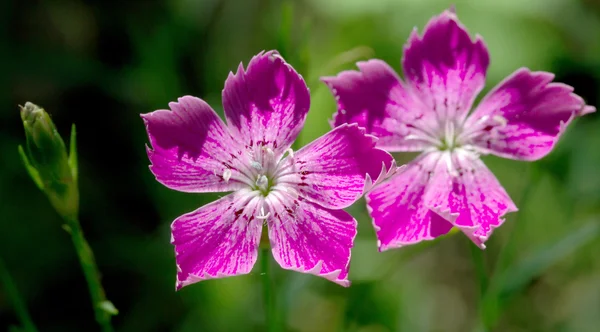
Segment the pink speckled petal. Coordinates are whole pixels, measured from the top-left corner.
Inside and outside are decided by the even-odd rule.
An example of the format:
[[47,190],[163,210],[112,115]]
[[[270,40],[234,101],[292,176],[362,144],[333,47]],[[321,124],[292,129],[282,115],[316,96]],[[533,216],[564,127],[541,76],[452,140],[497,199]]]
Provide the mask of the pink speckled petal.
[[260,53],[251,59],[246,70],[241,63],[235,75],[230,73],[222,93],[224,110],[228,124],[233,136],[251,147],[257,145],[271,148],[277,157],[281,156],[285,150],[291,146],[302,128],[310,105],[310,97],[308,89],[302,77],[275,51],[271,51],[264,53]]
[[403,68],[407,82],[427,107],[435,112],[440,119],[454,119],[460,122],[465,118],[475,99],[484,86],[486,73],[489,63],[489,56],[483,40],[478,36],[473,42],[466,29],[460,22],[453,11],[447,10],[440,15],[431,19],[424,29],[423,36],[420,38],[415,28],[404,48]]
[[[145,123],[152,148],[147,151],[151,164],[150,169],[160,183],[172,189],[185,192],[220,192],[236,190],[243,186],[240,182],[222,178],[227,164],[235,164],[234,159],[238,149],[222,120],[218,116],[203,100],[190,96],[185,96],[169,104],[170,110],[159,110],[141,115]],[[235,173],[232,178],[239,178]]]
[[516,207],[504,189],[495,177],[477,156],[463,149],[452,154],[444,153],[433,174],[430,185],[425,196],[425,200],[431,209],[448,220],[454,225],[460,229],[476,244],[481,248],[485,248],[484,243],[490,236],[494,228],[499,227],[504,221],[503,217],[506,213],[518,211]]
[[297,200],[285,195],[279,195],[280,200],[274,199],[268,204],[272,216],[269,220],[269,235],[273,256],[282,268],[320,276],[345,287],[349,287],[348,272],[353,243],[357,230],[357,222],[353,217],[343,210],[330,210],[301,199]]
[[331,123],[333,128],[345,123],[356,123],[360,126],[366,128],[367,132],[378,137],[377,146],[390,152],[399,151],[420,151],[429,143],[417,139],[421,134],[418,127],[422,126],[427,110],[421,102],[404,87],[401,80],[390,66],[381,60],[373,59],[365,62],[358,62],[357,65],[360,71],[344,71],[333,77],[326,77],[320,78],[330,89],[337,101],[338,110],[335,114]]
[[354,124],[344,124],[336,128],[312,142],[298,151],[292,159],[293,164],[289,167],[295,171],[289,175],[297,183],[297,187],[301,196],[324,207],[334,209],[346,208],[357,200],[372,181],[381,181],[382,177],[390,176],[396,168],[394,159],[388,152],[375,148],[376,138],[370,135],[365,135],[365,130]]
[[262,231],[263,221],[254,217],[261,202],[262,198],[251,195],[248,191],[242,190],[226,196],[178,218],[172,223],[172,243],[175,247],[176,262],[178,267],[176,288],[179,289],[190,284],[207,279],[226,277],[249,273],[257,259],[257,251]]
[[431,212],[424,203],[423,196],[428,186],[430,172],[437,167],[440,157],[439,153],[424,153],[405,167],[389,181],[380,185],[366,195],[369,212],[372,218],[379,244],[379,250],[382,251],[433,239],[448,232],[453,227],[450,223],[435,213]]
[[470,116],[465,125],[468,131],[464,135],[464,141],[478,146],[484,152],[507,158],[522,160],[536,160],[542,158],[550,152],[567,126],[575,116],[587,114],[595,111],[594,107],[585,105],[581,97],[572,93],[573,88],[564,84],[552,82],[554,75],[546,72],[532,72],[525,68],[521,68],[507,78],[491,91],[482,101],[474,113]]

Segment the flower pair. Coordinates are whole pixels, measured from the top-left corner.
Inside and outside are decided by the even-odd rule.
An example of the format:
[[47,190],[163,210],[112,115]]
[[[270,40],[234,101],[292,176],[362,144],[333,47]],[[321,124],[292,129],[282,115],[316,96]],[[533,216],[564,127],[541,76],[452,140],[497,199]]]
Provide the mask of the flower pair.
[[[256,261],[263,225],[267,224],[273,257],[283,268],[317,275],[347,287],[350,252],[356,232],[356,220],[342,209],[352,205],[366,190],[369,210],[378,235],[380,251],[435,238],[457,227],[482,248],[493,229],[501,224],[505,213],[518,210],[509,196],[479,158],[482,153],[523,160],[536,160],[550,152],[562,132],[574,117],[595,111],[565,85],[552,82],[552,74],[520,69],[503,81],[486,96],[472,114],[468,114],[476,96],[483,88],[490,57],[480,37],[473,42],[453,11],[446,11],[426,24],[422,38],[414,31],[405,48],[403,63],[404,81],[384,62],[376,60],[358,63],[359,71],[350,71],[322,79],[331,89],[338,103],[338,110],[332,122],[333,130],[297,151],[290,148],[302,128],[310,105],[309,91],[302,77],[274,51],[259,54],[227,78],[223,92],[224,122],[202,99],[186,96],[169,105],[171,110],[160,110],[143,115],[152,148],[148,150],[152,171],[159,182],[172,189],[187,192],[233,192],[224,197],[176,219],[171,226],[178,270],[177,289],[201,280],[249,273]],[[421,155],[398,172],[390,152],[422,151]]]

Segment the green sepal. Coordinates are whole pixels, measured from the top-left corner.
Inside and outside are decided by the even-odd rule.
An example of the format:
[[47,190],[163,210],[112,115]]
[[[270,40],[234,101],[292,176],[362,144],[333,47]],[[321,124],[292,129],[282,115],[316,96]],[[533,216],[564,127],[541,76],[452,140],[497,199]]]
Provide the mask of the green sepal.
[[103,301],[98,304],[101,309],[111,315],[118,315],[119,311],[118,310],[111,301],[107,300]]
[[76,128],[75,124],[72,124],[71,131],[70,140],[69,145],[70,143],[70,148],[69,152],[68,163],[71,170],[74,181],[77,183],[78,179],[78,163],[76,139]]
[[18,151],[22,161],[28,173],[38,188],[43,191],[44,190],[43,183],[41,179],[40,175],[36,168],[31,164],[21,144],[18,147]]

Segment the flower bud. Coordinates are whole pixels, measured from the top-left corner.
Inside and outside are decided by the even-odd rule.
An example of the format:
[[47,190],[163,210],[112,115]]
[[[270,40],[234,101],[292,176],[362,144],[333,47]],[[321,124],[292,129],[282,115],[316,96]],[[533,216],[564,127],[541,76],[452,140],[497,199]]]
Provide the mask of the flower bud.
[[[32,103],[28,102],[20,110],[26,137],[26,146],[25,151],[20,147],[21,156],[29,173],[38,186],[48,197],[53,206],[62,216],[75,217],[77,213],[79,200],[76,180],[77,172],[74,151],[70,152],[73,156],[69,157],[63,140],[57,131],[48,113],[43,109]],[[71,144],[74,144],[74,134],[72,140]]]

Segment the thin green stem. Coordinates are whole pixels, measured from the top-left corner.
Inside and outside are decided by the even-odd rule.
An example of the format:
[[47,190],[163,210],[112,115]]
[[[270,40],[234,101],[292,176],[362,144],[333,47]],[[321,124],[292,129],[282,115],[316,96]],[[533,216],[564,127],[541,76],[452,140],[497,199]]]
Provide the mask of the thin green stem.
[[88,287],[95,313],[96,320],[101,327],[103,332],[113,332],[110,320],[112,315],[111,310],[117,311],[106,298],[104,290],[101,283],[99,271],[95,261],[94,255],[82,232],[78,219],[67,219],[67,224],[65,228],[70,234],[84,274]]
[[470,242],[469,245],[471,251],[471,255],[478,283],[479,289],[479,296],[480,302],[483,297],[488,287],[489,279],[488,274],[486,270],[484,258],[484,252],[477,246]]
[[[478,331],[488,331],[492,330],[499,320],[503,310],[503,299],[499,298],[499,288],[504,281],[502,270],[506,268],[508,262],[513,259],[516,251],[515,243],[518,232],[513,232],[517,234],[510,237],[501,250],[497,258],[492,271],[493,274],[483,294],[481,307],[482,313],[482,319]],[[538,185],[541,175],[537,170],[535,165],[529,165],[527,177],[529,180],[525,186],[521,195],[518,206],[521,211],[525,211],[530,196],[534,188]],[[523,212],[518,212],[511,222],[513,230],[518,225],[520,217]]]
[[[537,169],[535,164],[529,165],[528,176],[529,180],[525,186],[519,199],[519,212],[516,213],[512,221],[513,232],[519,223],[520,217],[526,209],[530,197],[533,191],[538,185],[541,178],[541,175]],[[496,274],[507,267],[508,262],[514,258],[517,249],[513,243],[517,240],[518,232],[514,232],[515,234],[509,238],[501,250],[494,266],[493,272]]]
[[270,266],[270,260],[271,260],[269,248],[261,248],[261,273],[263,288],[263,294],[265,317],[265,323],[268,332],[274,332],[278,331],[277,326],[277,319],[275,311],[273,288],[273,283],[271,279]]
[[278,46],[277,49],[283,57],[288,59],[289,62],[292,55],[292,38],[293,16],[293,5],[292,1],[285,1],[280,5],[282,6],[280,16],[281,20],[279,28],[278,40],[277,41]]
[[37,329],[33,322],[31,317],[23,300],[22,299],[18,290],[1,257],[0,259],[0,279],[4,285],[5,290],[8,296],[12,301],[14,309],[22,324],[24,329],[29,332],[37,332]]

